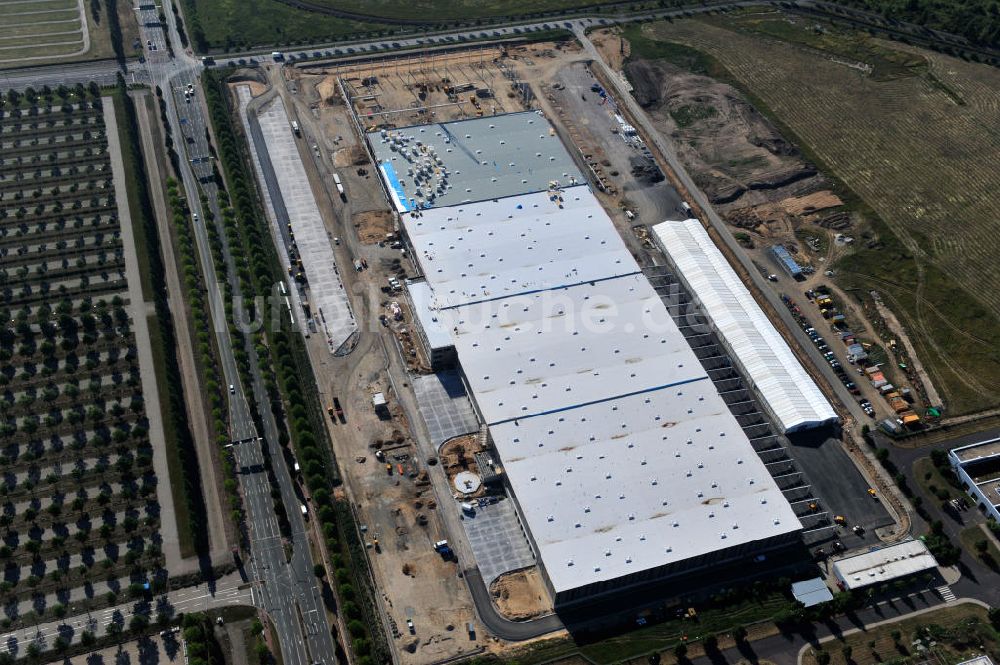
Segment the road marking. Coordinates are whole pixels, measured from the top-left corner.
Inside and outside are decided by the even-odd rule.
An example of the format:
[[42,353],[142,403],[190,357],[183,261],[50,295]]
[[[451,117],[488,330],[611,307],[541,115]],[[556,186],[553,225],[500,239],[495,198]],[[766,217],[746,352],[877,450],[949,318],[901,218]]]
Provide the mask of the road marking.
[[935,589],[945,602],[948,603],[956,600],[956,597],[948,584],[937,587]]

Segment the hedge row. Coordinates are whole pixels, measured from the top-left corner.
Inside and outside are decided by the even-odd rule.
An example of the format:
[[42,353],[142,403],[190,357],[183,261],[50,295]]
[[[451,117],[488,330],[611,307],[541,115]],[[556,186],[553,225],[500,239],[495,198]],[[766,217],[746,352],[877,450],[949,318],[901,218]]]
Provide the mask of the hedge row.
[[[235,465],[229,443],[227,415],[223,386],[219,379],[220,371],[213,342],[213,329],[195,249],[190,211],[186,201],[180,194],[177,181],[170,177],[167,182],[167,191],[177,243],[181,279],[185,293],[185,299],[189,306],[194,334],[193,342],[195,355],[202,372],[203,388],[211,409],[211,431],[220,450],[224,451],[221,456],[224,479],[224,487],[233,519],[238,524],[243,524],[243,509],[235,478]],[[192,444],[190,450],[183,451],[182,459],[185,488],[194,485],[200,490],[200,477],[196,453]],[[205,534],[207,527],[203,522],[200,531],[194,532]]]

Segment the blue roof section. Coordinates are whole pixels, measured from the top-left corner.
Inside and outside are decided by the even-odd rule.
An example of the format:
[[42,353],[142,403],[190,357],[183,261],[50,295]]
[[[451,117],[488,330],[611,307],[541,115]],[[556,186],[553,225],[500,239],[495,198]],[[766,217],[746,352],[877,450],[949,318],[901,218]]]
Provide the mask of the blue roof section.
[[776,245],[771,248],[772,253],[789,273],[791,276],[798,276],[802,274],[802,269],[797,263],[784,246],[780,245]]
[[792,583],[792,590],[793,596],[806,607],[814,606],[833,599],[833,594],[821,578],[813,578],[813,579]]
[[399,181],[392,163],[387,160],[379,164],[383,172],[385,181],[387,182],[393,195],[394,203],[398,212],[408,212],[410,209],[405,192]]

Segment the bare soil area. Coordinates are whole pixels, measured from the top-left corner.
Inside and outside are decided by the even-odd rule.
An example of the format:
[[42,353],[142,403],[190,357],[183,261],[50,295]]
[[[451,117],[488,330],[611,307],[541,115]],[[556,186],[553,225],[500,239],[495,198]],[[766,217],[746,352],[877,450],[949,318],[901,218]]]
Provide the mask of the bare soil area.
[[367,164],[368,158],[364,148],[359,145],[346,146],[335,151],[333,156],[334,166],[340,168]]
[[650,112],[660,131],[674,138],[679,154],[697,182],[713,203],[725,211],[726,207],[775,201],[793,194],[807,193],[823,184],[814,166],[806,161],[795,147],[791,144],[731,86],[707,77],[692,74],[664,61],[633,60],[626,65],[626,73],[633,84],[636,99]]
[[659,130],[673,138],[678,154],[697,183],[726,221],[736,227],[738,240],[748,249],[784,245],[801,265],[822,272],[843,254],[856,235],[863,235],[856,216],[846,210],[843,201],[830,190],[831,183],[737,90],[726,83],[685,70],[665,60],[630,59],[624,68],[634,87],[634,96],[649,112]]
[[315,89],[326,107],[342,103],[336,79],[341,77],[359,117],[368,129],[405,126],[427,122],[445,121],[524,110],[528,106],[511,81],[522,69],[538,67],[541,63],[559,61],[564,54],[578,52],[580,47],[571,43],[540,43],[513,47],[492,46],[432,55],[417,53],[377,61],[336,66],[322,65],[302,68],[300,75],[316,80]]
[[491,595],[499,611],[507,618],[513,620],[528,620],[542,615],[551,612],[552,608],[539,571],[536,566],[505,574],[494,581],[490,588]]
[[590,35],[591,41],[606,62],[616,71],[622,71],[625,62],[631,54],[631,50],[629,42],[621,36],[619,29],[596,31]]
[[385,240],[386,234],[393,233],[393,214],[387,210],[373,210],[354,214],[352,221],[358,233],[359,240],[365,244],[375,244]]
[[[439,456],[439,462],[445,470],[450,483],[454,482],[455,477],[462,472],[478,473],[478,468],[473,455],[480,450],[477,434],[471,434],[450,440],[442,446]],[[467,496],[475,497],[484,494],[484,488],[480,487],[478,491]]]

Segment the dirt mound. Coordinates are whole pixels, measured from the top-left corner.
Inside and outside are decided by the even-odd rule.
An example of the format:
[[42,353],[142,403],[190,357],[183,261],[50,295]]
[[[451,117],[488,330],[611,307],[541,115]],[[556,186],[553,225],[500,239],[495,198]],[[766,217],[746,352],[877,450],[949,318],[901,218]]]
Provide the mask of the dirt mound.
[[546,590],[537,567],[532,567],[502,575],[490,585],[491,596],[499,611],[507,618],[513,620],[528,620],[548,613],[552,610]]
[[640,59],[630,61],[625,65],[624,70],[629,81],[633,87],[633,96],[643,108],[657,107],[662,100],[662,81],[661,70],[649,61]]
[[[791,192],[782,190],[795,184],[800,191],[803,181],[821,178],[814,167],[803,159],[794,145],[789,142],[731,86],[684,70],[668,62],[634,59],[624,67],[638,102],[649,110],[660,131],[673,136],[681,159],[713,204],[730,204],[738,202],[749,192],[768,191],[763,201],[777,201],[787,197]],[[758,196],[753,203],[762,202]]]
[[386,210],[375,210],[356,213],[353,217],[353,223],[358,232],[360,241],[364,244],[374,244],[385,240],[386,234],[393,232],[393,220],[392,213]]
[[630,45],[627,40],[623,40],[620,35],[621,31],[619,28],[613,28],[594,31],[590,36],[592,42],[608,65],[616,71],[621,71],[623,62],[631,53]]
[[354,145],[349,147],[339,149],[334,154],[334,166],[340,168],[365,164],[367,163],[367,154],[362,146]]

